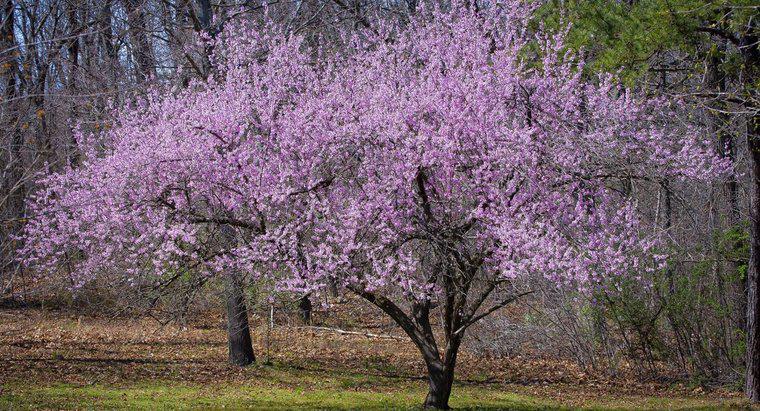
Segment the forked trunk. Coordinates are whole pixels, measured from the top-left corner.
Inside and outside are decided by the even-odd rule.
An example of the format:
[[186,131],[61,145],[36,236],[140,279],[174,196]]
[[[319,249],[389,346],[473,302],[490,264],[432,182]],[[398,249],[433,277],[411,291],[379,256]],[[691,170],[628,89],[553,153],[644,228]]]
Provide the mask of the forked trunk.
[[429,409],[450,409],[449,404],[448,405],[453,383],[454,371],[454,367],[449,367],[437,365],[428,365],[429,390],[424,403],[424,408]]
[[[396,321],[419,349],[427,367],[429,390],[423,405],[425,409],[449,409],[449,400],[454,379],[454,371],[457,360],[457,355],[466,326],[459,316],[452,317],[451,325],[443,327],[446,344],[442,357],[439,351],[429,320],[430,309],[429,300],[426,304],[416,305],[412,309],[414,320],[389,299],[381,295],[377,295],[362,288],[349,285],[348,288],[378,307]],[[453,307],[452,300],[448,300],[447,307]],[[457,310],[446,310],[450,313],[457,313]],[[451,293],[447,295],[455,295]]]
[[242,288],[238,282],[231,278],[227,286],[227,310],[229,359],[230,363],[240,366],[245,366],[254,362],[255,358],[253,350],[246,305]]

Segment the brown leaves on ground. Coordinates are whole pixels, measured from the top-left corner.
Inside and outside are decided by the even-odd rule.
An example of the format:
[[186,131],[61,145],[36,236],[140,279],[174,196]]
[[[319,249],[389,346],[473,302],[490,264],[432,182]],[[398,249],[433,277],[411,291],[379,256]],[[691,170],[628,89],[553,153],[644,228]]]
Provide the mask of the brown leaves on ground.
[[[261,377],[262,367],[241,369],[227,364],[227,347],[223,313],[211,313],[199,317],[186,327],[162,326],[149,318],[123,319],[84,317],[64,312],[52,312],[39,309],[0,310],[0,383],[23,380],[40,384],[60,383],[81,384],[121,384],[150,380],[174,381],[185,383],[242,383]],[[370,309],[354,307],[351,328],[377,334],[391,334],[402,338],[396,339],[371,337],[296,326],[277,325],[270,334],[269,359],[276,364],[311,372],[348,373],[392,378],[411,383],[420,383],[425,374],[421,359],[412,343]],[[624,395],[712,397],[740,397],[740,393],[725,391],[698,392],[683,385],[643,383],[628,377],[614,379],[585,373],[570,361],[527,356],[501,359],[480,358],[464,350],[459,357],[457,381],[467,384],[485,384],[508,387],[512,390],[568,403],[568,398],[598,398]],[[252,328],[256,355],[260,361],[267,358],[266,338],[267,328],[265,319],[252,316]],[[329,321],[346,325],[349,320],[337,313]],[[361,390],[382,390],[384,386],[370,383]],[[287,386],[295,382],[286,380],[265,383]]]

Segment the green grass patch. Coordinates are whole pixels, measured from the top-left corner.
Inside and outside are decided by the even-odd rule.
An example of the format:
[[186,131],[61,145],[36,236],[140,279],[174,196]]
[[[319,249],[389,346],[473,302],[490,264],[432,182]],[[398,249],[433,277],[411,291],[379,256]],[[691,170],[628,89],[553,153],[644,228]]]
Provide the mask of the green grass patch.
[[[255,365],[244,369],[241,379],[237,381],[218,380],[207,383],[184,383],[176,381],[135,381],[113,384],[99,382],[83,385],[50,382],[34,383],[21,379],[5,382],[0,399],[0,410],[41,409],[150,409],[218,409],[222,408],[289,409],[419,409],[426,394],[426,384],[424,380],[332,370],[317,371],[281,364],[269,366]],[[702,397],[665,398],[638,396],[600,397],[585,399],[580,391],[572,393],[573,397],[552,399],[541,398],[530,395],[530,387],[461,383],[454,386],[450,405],[456,409],[529,410],[585,409],[593,410],[624,409],[699,409],[708,410],[748,408],[742,400],[722,400]]]
[[[47,386],[30,387],[18,382],[5,385],[3,393],[0,397],[0,409],[149,409],[225,408],[286,409],[418,409],[425,395],[424,387],[414,388],[395,388],[384,391],[369,391],[361,383],[367,380],[345,378],[334,383],[339,388],[315,388],[307,386],[296,386],[292,388],[270,387],[245,384],[189,385],[163,382],[137,383],[128,386],[54,384]],[[489,409],[528,410],[570,409],[556,402],[504,391],[496,387],[456,386],[450,402],[451,406],[458,409]],[[583,407],[587,409],[702,409],[706,410],[729,409],[742,406],[742,402],[724,403],[711,403],[696,399],[652,398],[608,398],[593,400]]]
[[[4,394],[0,396],[0,408],[7,409],[174,409],[197,408],[226,408],[287,409],[291,408],[320,409],[418,409],[425,394],[424,389],[407,389],[390,392],[377,392],[356,390],[354,386],[338,390],[296,387],[292,389],[243,385],[218,387],[209,387],[194,385],[168,385],[157,382],[120,387],[101,385],[78,386],[69,384],[59,384],[43,387],[25,387],[16,383],[6,386]],[[456,408],[478,408],[528,410],[554,408],[550,405],[520,395],[477,388],[457,387],[456,393],[452,396],[451,405]]]

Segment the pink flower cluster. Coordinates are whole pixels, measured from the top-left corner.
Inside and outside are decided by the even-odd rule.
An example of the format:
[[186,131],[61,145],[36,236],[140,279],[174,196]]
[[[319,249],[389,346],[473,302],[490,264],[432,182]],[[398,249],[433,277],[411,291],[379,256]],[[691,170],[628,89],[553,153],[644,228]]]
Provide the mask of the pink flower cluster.
[[[563,36],[532,32],[528,23],[532,9],[520,1],[509,1],[477,13],[457,6],[449,10],[422,10],[407,23],[379,22],[372,31],[346,32],[334,45],[317,47],[270,24],[263,29],[246,23],[230,25],[215,46],[215,76],[170,96],[157,92],[118,113],[118,121],[107,133],[81,137],[82,165],[45,177],[30,207],[32,216],[26,230],[25,262],[42,272],[57,273],[66,262],[79,286],[103,272],[119,272],[130,278],[160,278],[188,268],[214,273],[233,268],[273,278],[285,289],[312,290],[334,282],[371,289],[394,286],[414,297],[436,292],[437,271],[470,267],[475,274],[492,283],[532,274],[583,287],[609,275],[629,275],[652,267],[655,238],[643,236],[635,204],[624,190],[629,181],[667,179],[713,179],[725,173],[729,165],[714,156],[697,128],[673,121],[676,101],[646,100],[620,87],[612,77],[589,81],[581,76],[582,61],[564,51]],[[222,238],[224,227],[234,229],[234,240]]]

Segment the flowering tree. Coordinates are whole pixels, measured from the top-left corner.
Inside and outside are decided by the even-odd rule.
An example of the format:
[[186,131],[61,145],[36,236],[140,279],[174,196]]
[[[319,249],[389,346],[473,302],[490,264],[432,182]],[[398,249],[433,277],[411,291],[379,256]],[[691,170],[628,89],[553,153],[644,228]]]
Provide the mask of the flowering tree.
[[[189,270],[223,274],[229,284],[228,313],[231,362],[242,366],[254,361],[240,283],[242,274],[253,270],[251,240],[268,232],[273,236],[279,235],[271,229],[281,216],[280,210],[299,211],[296,192],[288,192],[302,180],[277,169],[294,170],[285,163],[267,160],[286,150],[277,138],[278,128],[301,94],[306,94],[316,77],[297,41],[287,41],[270,26],[263,30],[251,30],[250,26],[240,25],[230,28],[218,46],[221,51],[216,57],[220,76],[192,84],[188,89],[165,97],[159,89],[141,101],[116,113],[116,123],[106,132],[96,136],[77,133],[82,154],[82,165],[43,178],[30,206],[32,217],[26,230],[26,264],[35,265],[38,271],[56,274],[67,266],[75,289],[103,273],[118,273],[129,283],[161,287],[172,283]],[[248,39],[231,43],[230,38]]]
[[[663,100],[640,100],[608,78],[592,83],[581,79],[580,61],[562,53],[564,38],[529,35],[526,26],[531,9],[514,1],[480,14],[464,10],[422,14],[404,28],[382,27],[376,37],[354,39],[353,53],[339,61],[335,79],[315,106],[303,109],[304,120],[293,121],[294,133],[308,134],[311,144],[331,148],[320,171],[329,170],[331,184],[324,196],[313,196],[320,217],[299,236],[299,255],[305,255],[301,287],[312,286],[324,278],[335,279],[385,312],[401,326],[422,353],[429,375],[430,390],[425,403],[429,407],[447,408],[459,346],[468,327],[529,291],[510,291],[517,278],[538,275],[583,289],[594,287],[602,277],[635,275],[662,263],[652,253],[656,238],[642,236],[636,206],[628,196],[634,183],[667,179],[710,179],[724,172],[727,165],[714,158],[697,131],[686,124],[678,124],[672,104]],[[440,313],[442,332],[434,332],[432,312]]]
[[[711,179],[725,172],[727,165],[710,155],[696,128],[678,122],[672,101],[639,99],[607,77],[591,83],[580,77],[581,60],[563,52],[563,35],[531,34],[527,24],[533,9],[520,1],[509,1],[478,12],[462,8],[422,11],[405,24],[382,23],[365,32],[344,34],[338,51],[308,45],[271,27],[253,32],[244,25],[229,28],[216,47],[219,78],[169,97],[157,97],[123,112],[116,127],[98,138],[81,138],[87,155],[81,167],[46,178],[33,206],[36,216],[28,226],[27,262],[54,271],[64,258],[73,259],[78,284],[91,278],[104,268],[122,267],[127,276],[162,278],[187,265],[214,273],[236,269],[274,277],[283,288],[309,292],[337,282],[381,309],[403,329],[421,352],[429,375],[428,407],[447,408],[459,348],[468,327],[531,290],[513,291],[516,280],[538,275],[585,290],[597,285],[600,278],[633,275],[662,264],[653,251],[657,238],[643,235],[635,204],[628,196],[634,183],[667,179]],[[440,314],[441,332],[434,331],[436,314]]]

